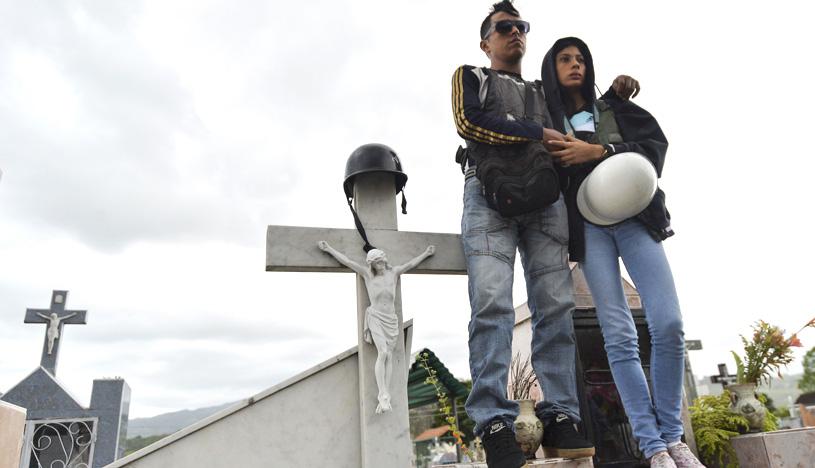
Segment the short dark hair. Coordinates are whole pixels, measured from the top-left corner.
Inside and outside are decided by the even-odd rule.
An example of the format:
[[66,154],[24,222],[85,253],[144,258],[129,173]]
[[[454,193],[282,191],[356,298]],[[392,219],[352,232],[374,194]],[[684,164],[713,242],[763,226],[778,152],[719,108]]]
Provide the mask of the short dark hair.
[[485,36],[491,25],[491,17],[498,12],[505,12],[513,16],[520,17],[520,14],[513,5],[511,0],[503,0],[492,5],[490,12],[482,22],[480,30],[480,37],[485,40]]

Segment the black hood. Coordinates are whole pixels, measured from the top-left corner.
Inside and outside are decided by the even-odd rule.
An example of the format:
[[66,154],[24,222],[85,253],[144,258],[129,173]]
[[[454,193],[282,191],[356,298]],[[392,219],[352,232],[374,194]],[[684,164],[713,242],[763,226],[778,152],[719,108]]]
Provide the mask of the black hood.
[[576,46],[583,56],[586,68],[584,83],[582,89],[582,93],[587,103],[593,104],[596,99],[595,88],[595,75],[591,53],[587,46],[581,39],[574,37],[566,37],[557,40],[545,55],[541,69],[541,77],[549,109],[556,129],[565,133],[563,119],[566,114],[567,104],[565,90],[558,82],[555,59],[558,53],[565,48],[571,46]]

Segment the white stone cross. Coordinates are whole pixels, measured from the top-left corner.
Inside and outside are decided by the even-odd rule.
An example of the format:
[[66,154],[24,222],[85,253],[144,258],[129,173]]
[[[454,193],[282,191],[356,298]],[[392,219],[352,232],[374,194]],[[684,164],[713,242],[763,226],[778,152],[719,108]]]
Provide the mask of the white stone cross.
[[27,309],[24,323],[48,323],[40,365],[55,376],[59,347],[61,340],[63,324],[86,324],[86,310],[65,310],[68,292],[56,290],[52,292],[51,305],[49,309]]
[[[407,388],[407,356],[403,346],[397,345],[393,352],[393,371],[391,386],[391,401],[392,411],[376,414],[378,387],[373,373],[377,355],[376,348],[365,341],[363,331],[365,312],[370,304],[364,280],[357,274],[358,360],[359,364],[361,459],[363,468],[380,468],[384,467],[409,468],[412,451],[409,428]],[[372,245],[386,252],[392,264],[405,264],[431,245],[435,245],[435,254],[418,265],[411,273],[438,274],[467,274],[459,235],[415,232],[398,232],[397,226],[394,174],[385,172],[359,174],[355,179],[354,192],[355,207]],[[357,263],[365,264],[365,253],[362,248],[363,243],[356,230],[281,226],[269,226],[267,232],[266,270],[293,272],[352,272],[319,249],[318,242],[325,241]],[[403,320],[401,306],[401,289],[397,281],[395,299],[399,336],[396,343],[404,343]]]

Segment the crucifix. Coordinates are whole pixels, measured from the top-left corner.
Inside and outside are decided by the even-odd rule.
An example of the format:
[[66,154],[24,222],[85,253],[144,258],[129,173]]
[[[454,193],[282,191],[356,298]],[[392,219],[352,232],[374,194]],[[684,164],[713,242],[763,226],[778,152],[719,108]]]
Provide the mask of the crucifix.
[[736,383],[737,379],[737,376],[728,373],[727,364],[721,363],[717,365],[719,374],[710,377],[711,383],[717,383],[721,384],[723,388],[727,388],[728,385]]
[[[376,346],[366,341],[365,326],[366,312],[370,305],[364,277],[356,274],[357,306],[359,400],[362,468],[394,467],[405,468],[410,467],[412,450],[409,429],[407,390],[407,373],[408,367],[404,337],[400,281],[397,277],[394,297],[398,338],[390,356],[392,367],[389,401],[390,411],[375,411],[381,403],[374,370],[377,358]],[[467,274],[459,235],[415,232],[401,232],[397,230],[395,179],[392,173],[381,171],[358,174],[354,180],[354,204],[371,244],[385,253],[394,265],[405,265],[432,245],[435,249],[432,256],[423,259],[409,272],[423,274]],[[352,270],[324,252],[318,244],[323,241],[358,264],[366,264],[366,256],[357,230],[284,226],[269,226],[267,232],[266,270],[292,272],[351,272]]]
[[67,299],[68,291],[53,290],[51,304],[49,309],[27,309],[24,323],[43,323],[47,325],[40,366],[55,376],[59,349],[62,333],[62,327],[66,324],[86,324],[86,310],[65,310]]

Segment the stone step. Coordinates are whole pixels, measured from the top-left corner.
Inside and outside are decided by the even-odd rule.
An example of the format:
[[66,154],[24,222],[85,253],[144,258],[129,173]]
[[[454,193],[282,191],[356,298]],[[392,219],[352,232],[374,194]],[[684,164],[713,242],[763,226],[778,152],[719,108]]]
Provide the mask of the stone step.
[[731,438],[730,441],[736,453],[740,466],[754,468],[801,467],[812,466],[815,459],[815,427],[800,428],[744,435]]
[[[593,462],[591,457],[574,459],[555,458],[528,460],[526,467],[531,468],[593,468]],[[487,468],[486,462],[477,462],[475,463],[469,463],[438,465],[433,465],[432,468]]]

